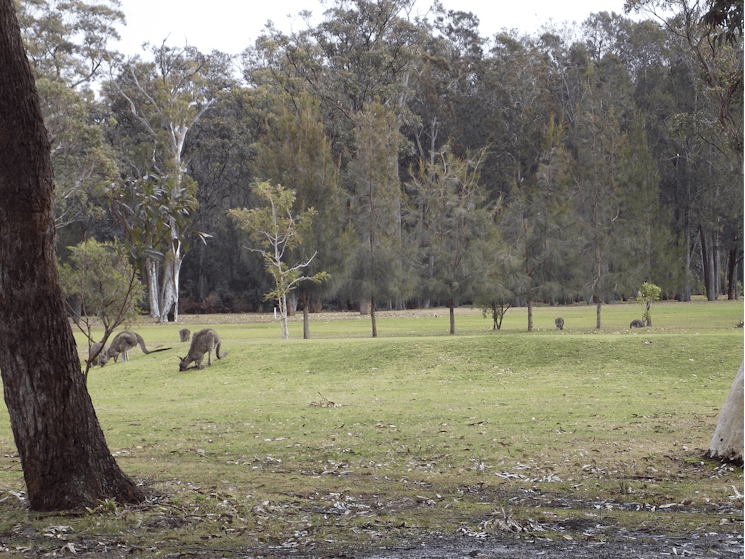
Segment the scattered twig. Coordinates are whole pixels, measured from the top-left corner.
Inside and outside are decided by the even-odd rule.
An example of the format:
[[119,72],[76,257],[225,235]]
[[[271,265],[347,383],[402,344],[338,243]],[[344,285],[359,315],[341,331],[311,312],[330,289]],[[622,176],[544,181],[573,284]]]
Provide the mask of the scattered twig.
[[331,401],[326,398],[319,392],[321,399],[319,402],[312,402],[308,405],[311,407],[318,407],[329,408],[342,407],[342,404],[337,404]]

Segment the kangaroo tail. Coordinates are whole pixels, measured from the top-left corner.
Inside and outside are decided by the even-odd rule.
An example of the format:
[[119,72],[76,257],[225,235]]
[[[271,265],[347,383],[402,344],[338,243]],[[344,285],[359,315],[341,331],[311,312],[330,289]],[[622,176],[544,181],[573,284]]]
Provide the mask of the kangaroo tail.
[[227,354],[227,352],[221,354],[220,351],[221,346],[221,342],[219,342],[216,347],[216,356],[219,360],[220,359],[224,358]]
[[145,353],[154,353],[168,350],[172,349],[171,347],[168,347],[164,348],[160,348],[152,350],[150,350],[147,352]]
[[138,333],[134,333],[136,337],[137,342],[144,353],[148,354],[153,352],[147,350],[145,344],[144,339]]

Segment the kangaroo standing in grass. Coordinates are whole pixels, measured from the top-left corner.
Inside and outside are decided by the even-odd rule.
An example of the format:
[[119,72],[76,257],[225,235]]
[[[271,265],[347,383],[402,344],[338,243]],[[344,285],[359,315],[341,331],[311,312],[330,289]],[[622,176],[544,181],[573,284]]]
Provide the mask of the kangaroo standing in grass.
[[128,361],[128,351],[138,345],[142,348],[143,353],[147,354],[165,350],[171,348],[163,348],[152,351],[147,351],[143,338],[138,334],[132,331],[125,330],[116,335],[111,344],[107,350],[99,354],[99,364],[103,367],[112,357],[116,363],[120,353],[124,361]]
[[180,361],[179,368],[180,372],[186,370],[189,364],[194,360],[197,369],[202,369],[202,361],[205,353],[208,353],[208,365],[212,365],[212,351],[214,348],[217,359],[222,359],[227,353],[220,354],[221,340],[217,332],[213,329],[207,328],[194,333],[188,354],[183,358],[179,357]]

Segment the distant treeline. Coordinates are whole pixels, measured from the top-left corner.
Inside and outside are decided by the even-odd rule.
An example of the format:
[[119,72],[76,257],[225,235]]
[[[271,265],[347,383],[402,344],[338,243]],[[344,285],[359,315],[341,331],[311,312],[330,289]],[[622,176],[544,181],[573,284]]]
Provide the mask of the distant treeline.
[[67,248],[90,238],[123,241],[149,290],[144,306],[156,317],[181,312],[240,312],[272,309],[264,297],[274,286],[248,235],[227,216],[228,209],[258,206],[252,186],[262,181],[294,190],[296,215],[313,208],[313,218],[284,257],[290,262],[310,261],[308,275],[328,271],[328,282],[301,284],[295,291],[299,304],[311,310],[476,305],[589,302],[599,304],[634,297],[645,280],[662,287],[662,297],[688,301],[694,295],[738,297],[743,275],[743,50],[741,28],[728,21],[704,19],[705,12],[680,1],[661,19],[653,17],[654,2],[632,2],[649,20],[601,12],[577,26],[555,25],[526,36],[510,31],[483,38],[475,15],[434,7],[426,17],[414,17],[410,0],[335,0],[318,25],[287,35],[268,27],[260,38],[247,37],[243,53],[204,53],[160,36],[131,59],[107,48],[122,14],[106,1],[70,4],[21,0],[19,15],[51,139],[56,181],[56,210],[61,259],[67,259]]

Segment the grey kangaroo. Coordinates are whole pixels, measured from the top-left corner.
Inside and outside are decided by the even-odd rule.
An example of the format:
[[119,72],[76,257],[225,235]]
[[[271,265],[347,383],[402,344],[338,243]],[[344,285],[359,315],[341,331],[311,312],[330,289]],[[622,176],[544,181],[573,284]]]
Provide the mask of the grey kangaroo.
[[102,342],[97,342],[92,344],[89,351],[89,362],[92,356],[96,354],[96,361],[100,366],[102,357],[104,351]]
[[564,319],[560,317],[555,319],[555,323],[556,329],[558,329],[563,330],[564,324]]
[[122,355],[123,361],[128,361],[128,351],[138,345],[142,348],[143,353],[148,354],[169,349],[171,348],[162,348],[151,351],[146,350],[144,339],[138,334],[132,331],[125,330],[116,335],[109,348],[99,354],[99,362],[100,366],[104,366],[112,357],[116,363],[120,354]]
[[212,351],[214,348],[217,359],[222,359],[227,353],[220,354],[221,340],[217,332],[212,329],[208,328],[199,331],[193,334],[189,351],[185,358],[180,358],[179,370],[184,371],[192,361],[196,363],[196,369],[202,369],[202,361],[205,353],[208,353],[208,365],[212,365]]

